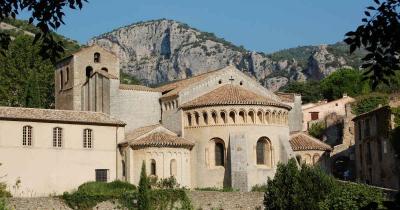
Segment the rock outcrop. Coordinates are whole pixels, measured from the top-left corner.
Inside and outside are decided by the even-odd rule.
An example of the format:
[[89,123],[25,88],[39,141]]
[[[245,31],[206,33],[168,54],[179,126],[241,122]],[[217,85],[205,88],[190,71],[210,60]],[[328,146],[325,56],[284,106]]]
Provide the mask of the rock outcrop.
[[276,90],[293,80],[320,79],[341,67],[348,64],[343,57],[338,57],[329,52],[327,46],[309,47],[316,50],[311,51],[307,61],[300,60],[307,65],[301,65],[298,58],[289,56],[277,59],[273,55],[267,55],[263,53],[251,52],[222,39],[217,37],[213,33],[202,32],[177,21],[159,20],[138,23],[116,29],[112,31],[93,38],[88,44],[96,43],[116,53],[120,56],[121,67],[122,71],[134,76],[147,85],[153,85],[178,79],[182,79],[234,64],[242,71],[252,76],[271,89]]

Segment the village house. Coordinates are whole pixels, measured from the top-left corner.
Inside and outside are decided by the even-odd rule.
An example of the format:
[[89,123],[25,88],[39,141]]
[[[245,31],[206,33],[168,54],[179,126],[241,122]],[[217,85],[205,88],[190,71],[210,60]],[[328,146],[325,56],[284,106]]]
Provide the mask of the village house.
[[364,113],[357,116],[353,119],[355,126],[355,151],[356,163],[357,179],[364,183],[386,188],[400,189],[400,160],[396,157],[394,149],[390,141],[390,132],[393,128],[394,124],[390,106],[382,106],[367,113]]

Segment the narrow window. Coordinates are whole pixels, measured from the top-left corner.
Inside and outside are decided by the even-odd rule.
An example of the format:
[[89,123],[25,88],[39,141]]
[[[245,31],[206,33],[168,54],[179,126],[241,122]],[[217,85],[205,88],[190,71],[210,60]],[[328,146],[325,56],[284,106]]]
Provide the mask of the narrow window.
[[125,177],[126,177],[126,165],[124,160],[121,161],[122,172],[122,176]]
[[370,119],[366,119],[368,120],[365,120],[365,136],[368,137],[369,137],[371,133],[370,130],[370,124],[371,120]]
[[61,69],[60,74],[60,87],[61,91],[63,88],[64,80],[63,76],[63,72]]
[[22,141],[23,146],[32,146],[32,127],[30,126],[23,126],[23,143]]
[[92,129],[84,129],[83,132],[83,148],[92,148],[92,133],[93,133]]
[[68,83],[69,79],[69,73],[70,75],[69,68],[68,66],[66,69],[66,79],[65,83]]
[[108,69],[106,67],[104,67],[102,68],[100,69],[106,72],[108,72]]
[[62,147],[62,128],[58,127],[54,128],[53,129],[53,147],[60,148]]
[[156,162],[153,158],[151,161],[151,168],[150,175],[156,176]]
[[225,151],[224,146],[221,142],[216,142],[215,145],[215,165],[218,166],[224,166],[224,155]]
[[380,139],[378,139],[377,144],[378,155],[379,161],[382,161],[383,156],[382,151],[382,144]]
[[264,165],[265,163],[265,142],[261,140],[260,139],[257,143],[256,148],[257,164],[260,165]]
[[96,52],[95,54],[94,52],[94,63],[100,63],[100,58],[101,60],[100,55],[100,53]]
[[108,169],[95,169],[96,181],[97,182],[107,182],[108,180]]

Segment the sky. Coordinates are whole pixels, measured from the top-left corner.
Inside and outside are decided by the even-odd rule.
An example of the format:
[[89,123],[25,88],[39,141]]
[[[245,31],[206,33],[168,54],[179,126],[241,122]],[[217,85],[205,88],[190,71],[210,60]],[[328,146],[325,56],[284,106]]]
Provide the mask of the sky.
[[[365,0],[242,0],[130,0],[89,0],[82,9],[76,11],[66,10],[65,24],[56,32],[84,44],[92,37],[112,30],[119,27],[141,21],[164,18],[178,20],[202,31],[211,32],[237,45],[242,45],[248,50],[268,53],[288,48],[306,45],[327,44],[333,43],[343,40],[345,33],[356,28],[361,22],[363,15],[364,8],[370,5],[372,1]],[[25,15],[20,15],[23,19]]]

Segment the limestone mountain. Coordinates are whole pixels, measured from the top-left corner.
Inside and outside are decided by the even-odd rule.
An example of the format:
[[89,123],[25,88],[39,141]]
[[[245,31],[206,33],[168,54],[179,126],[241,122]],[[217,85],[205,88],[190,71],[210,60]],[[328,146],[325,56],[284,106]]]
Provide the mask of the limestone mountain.
[[358,69],[362,52],[358,52],[354,55],[349,56],[347,47],[343,42],[331,45],[307,46],[288,49],[269,54],[248,51],[210,33],[200,31],[185,24],[172,20],[163,19],[137,23],[119,28],[91,39],[88,44],[96,43],[120,55],[121,69],[122,71],[137,78],[145,84],[154,85],[178,79],[182,79],[196,75],[231,64],[236,65],[239,69],[255,78],[270,89],[276,90],[293,80],[321,79],[337,69],[348,66]]

